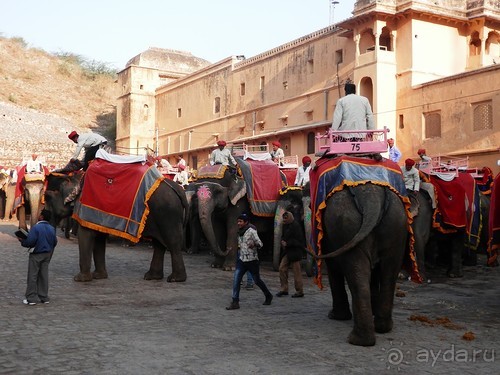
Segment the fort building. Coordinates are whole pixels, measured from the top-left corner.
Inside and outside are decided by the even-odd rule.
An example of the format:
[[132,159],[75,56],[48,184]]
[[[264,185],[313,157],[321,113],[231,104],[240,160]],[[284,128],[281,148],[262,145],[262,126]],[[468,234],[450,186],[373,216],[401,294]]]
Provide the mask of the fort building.
[[158,49],[151,49],[131,59],[118,75],[118,82],[123,89],[117,105],[117,151],[125,153],[143,153],[146,149],[174,160],[175,154],[182,154],[192,169],[207,164],[209,155],[220,138],[229,144],[240,143],[263,145],[279,139],[286,155],[314,156],[315,135],[330,128],[336,101],[344,95],[343,86],[348,79],[356,84],[358,93],[369,98],[378,128],[387,127],[404,157],[417,158],[417,149],[425,148],[429,156],[442,155],[468,158],[471,167],[490,166],[497,174],[500,170],[497,164],[500,152],[500,0],[357,0],[351,17],[253,57],[232,56],[213,64],[184,52]]

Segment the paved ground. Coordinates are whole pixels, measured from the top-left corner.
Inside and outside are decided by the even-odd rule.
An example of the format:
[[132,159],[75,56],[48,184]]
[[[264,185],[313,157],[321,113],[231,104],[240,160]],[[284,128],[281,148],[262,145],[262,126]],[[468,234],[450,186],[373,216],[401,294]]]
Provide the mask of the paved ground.
[[[404,373],[409,374],[496,374],[500,373],[500,345],[498,339],[500,324],[500,270],[480,266],[466,269],[464,279],[448,280],[438,272],[430,285],[417,286],[406,281],[399,286],[406,296],[396,298],[394,315],[395,325],[393,332],[377,336],[377,346],[366,348],[351,346],[345,341],[353,323],[327,320],[331,299],[329,291],[321,291],[306,278],[305,299],[275,298],[271,306],[262,306],[264,298],[260,290],[241,291],[241,310],[227,311],[223,308],[230,302],[232,274],[209,268],[211,258],[207,255],[184,255],[189,279],[184,283],[171,284],[164,281],[144,281],[142,277],[149,267],[152,250],[143,245],[132,248],[124,248],[114,241],[107,247],[109,279],[77,284],[72,279],[78,268],[78,252],[76,239],[67,240],[61,237],[50,267],[50,305],[25,306],[21,302],[24,295],[28,256],[12,235],[15,229],[14,223],[1,223],[0,228],[0,307],[0,374],[328,374]],[[278,291],[278,275],[269,264],[263,264],[263,278],[274,293]],[[409,319],[412,315],[424,320],[434,320],[440,317],[450,318],[451,324],[430,324]],[[473,332],[475,339],[468,342],[461,337],[467,332]],[[170,270],[170,260],[168,256],[166,275]]]

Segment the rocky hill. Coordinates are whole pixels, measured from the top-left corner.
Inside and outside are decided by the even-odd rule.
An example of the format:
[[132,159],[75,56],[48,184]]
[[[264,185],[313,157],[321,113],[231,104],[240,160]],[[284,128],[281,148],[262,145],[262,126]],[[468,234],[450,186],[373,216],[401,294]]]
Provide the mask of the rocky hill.
[[67,162],[75,146],[66,136],[72,130],[85,132],[91,129],[113,141],[116,133],[116,100],[118,93],[114,75],[108,71],[104,73],[83,64],[77,56],[69,54],[56,56],[39,49],[29,48],[24,40],[17,38],[0,38],[0,165],[10,167],[18,164],[34,152],[49,165],[53,164],[58,166]]

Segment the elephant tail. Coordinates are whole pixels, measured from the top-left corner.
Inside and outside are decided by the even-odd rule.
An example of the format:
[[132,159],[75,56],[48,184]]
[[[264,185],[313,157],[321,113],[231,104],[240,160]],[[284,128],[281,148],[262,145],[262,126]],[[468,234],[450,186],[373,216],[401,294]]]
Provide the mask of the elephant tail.
[[[350,189],[355,204],[358,210],[362,215],[362,223],[359,230],[350,241],[331,253],[319,256],[314,254],[315,259],[327,259],[339,256],[349,251],[360,243],[365,240],[368,235],[374,230],[381,220],[387,208],[387,189],[384,189],[386,198],[382,202],[372,199],[368,196],[360,197],[357,199],[355,191]],[[379,212],[379,215],[367,214],[369,212]]]

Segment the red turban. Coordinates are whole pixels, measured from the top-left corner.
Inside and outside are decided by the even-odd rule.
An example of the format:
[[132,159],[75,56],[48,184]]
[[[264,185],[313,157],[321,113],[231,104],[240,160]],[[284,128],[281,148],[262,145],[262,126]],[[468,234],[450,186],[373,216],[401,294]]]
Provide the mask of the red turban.
[[217,142],[217,145],[220,146],[224,146],[224,147],[226,146],[226,142],[223,140],[221,140]]
[[304,156],[302,159],[302,163],[305,164],[305,163],[309,163],[311,162],[311,158],[308,156]]
[[417,153],[418,155],[425,154],[426,154],[426,150],[424,149],[418,149]]
[[281,143],[278,141],[274,141],[273,140],[272,145],[277,147],[281,147]]
[[68,138],[72,140],[74,137],[79,136],[77,132],[76,131],[72,131],[68,136]]
[[412,159],[409,158],[405,160],[405,165],[407,166],[411,166],[415,165],[415,161]]

